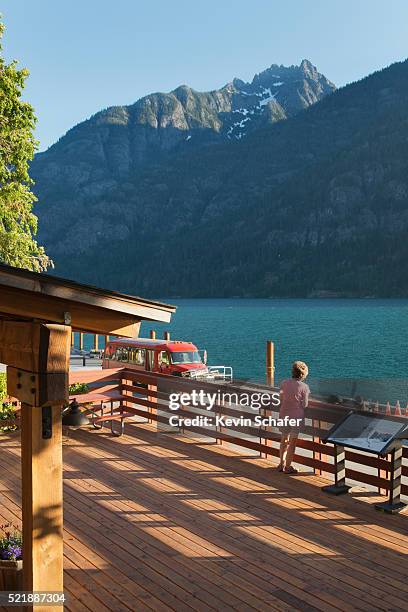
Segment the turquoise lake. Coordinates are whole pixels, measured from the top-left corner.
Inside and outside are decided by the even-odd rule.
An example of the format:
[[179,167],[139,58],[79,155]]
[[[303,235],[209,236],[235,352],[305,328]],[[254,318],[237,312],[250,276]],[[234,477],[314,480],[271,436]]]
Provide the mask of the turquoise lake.
[[156,329],[159,338],[165,329],[170,331],[172,339],[192,340],[200,349],[207,349],[209,365],[229,365],[233,367],[235,377],[265,382],[265,347],[267,339],[275,342],[276,379],[280,380],[289,374],[291,362],[299,358],[309,363],[310,379],[406,379],[408,369],[408,300],[288,299],[185,299],[180,300],[163,300],[175,304],[178,308],[170,324],[142,324],[141,336],[147,337],[151,328]]

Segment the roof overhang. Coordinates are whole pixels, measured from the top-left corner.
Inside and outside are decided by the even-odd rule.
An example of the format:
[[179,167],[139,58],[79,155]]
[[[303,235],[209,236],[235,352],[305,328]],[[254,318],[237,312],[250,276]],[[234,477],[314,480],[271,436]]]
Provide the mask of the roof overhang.
[[74,282],[70,280],[20,269],[0,264],[0,316],[21,320],[35,320],[50,323],[71,324],[72,328],[86,332],[129,336],[133,335],[132,327],[142,320],[164,322],[169,322],[177,307],[166,304]]

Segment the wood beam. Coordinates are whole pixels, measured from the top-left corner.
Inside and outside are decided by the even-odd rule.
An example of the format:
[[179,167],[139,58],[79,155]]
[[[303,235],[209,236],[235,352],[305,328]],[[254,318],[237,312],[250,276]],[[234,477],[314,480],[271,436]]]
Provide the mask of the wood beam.
[[101,307],[74,302],[18,289],[0,286],[1,295],[0,306],[0,315],[9,315],[15,318],[22,318],[28,320],[35,319],[44,322],[54,322],[60,324],[69,323],[74,329],[91,333],[112,334],[120,336],[133,337],[138,335],[140,324],[143,316],[134,315],[118,312]]
[[54,373],[63,373],[69,370],[70,340],[71,327],[63,325],[45,324],[34,322],[24,322],[0,320],[0,362],[12,367],[35,373],[49,374]]
[[[116,314],[128,314],[134,319],[143,319],[157,321],[170,322],[171,314],[177,310],[174,306],[123,294],[109,290],[105,290],[49,275],[36,273],[6,266],[0,264],[0,282],[1,294],[7,289],[11,289],[20,294],[24,292],[29,293],[31,299],[35,301],[39,298],[44,298],[47,303],[51,304],[59,302],[61,304],[69,302],[80,307],[88,305],[98,309],[109,310]],[[54,322],[63,322],[59,320]]]

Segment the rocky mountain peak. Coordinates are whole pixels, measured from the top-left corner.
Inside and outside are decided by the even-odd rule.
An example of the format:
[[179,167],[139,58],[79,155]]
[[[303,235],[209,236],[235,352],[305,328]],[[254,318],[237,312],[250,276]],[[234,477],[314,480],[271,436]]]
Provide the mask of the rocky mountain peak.
[[51,174],[70,190],[90,183],[91,193],[101,190],[101,177],[109,181],[115,181],[126,176],[130,172],[172,151],[177,152],[206,145],[244,139],[249,133],[292,116],[334,91],[335,87],[306,59],[300,65],[287,67],[275,64],[258,74],[249,82],[236,78],[218,90],[203,92],[197,91],[184,84],[167,93],[154,93],[141,98],[131,105],[111,107],[100,112],[72,129],[46,152],[37,155],[32,167],[37,177]]
[[311,78],[316,78],[320,75],[319,74],[316,67],[307,59],[303,59],[300,64],[300,68],[303,73],[307,76]]

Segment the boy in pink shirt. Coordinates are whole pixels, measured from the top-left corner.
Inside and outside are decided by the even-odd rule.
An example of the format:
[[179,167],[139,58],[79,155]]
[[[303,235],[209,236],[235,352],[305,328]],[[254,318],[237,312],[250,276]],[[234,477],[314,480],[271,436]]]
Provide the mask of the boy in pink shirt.
[[308,404],[308,399],[310,391],[308,385],[303,382],[306,378],[308,374],[308,367],[303,361],[295,361],[292,365],[292,378],[282,381],[280,391],[280,418],[288,417],[291,419],[297,419],[300,424],[296,426],[279,427],[281,431],[280,454],[280,463],[278,467],[279,471],[295,475],[298,471],[291,466],[295,450],[298,437],[304,423],[304,411]]

